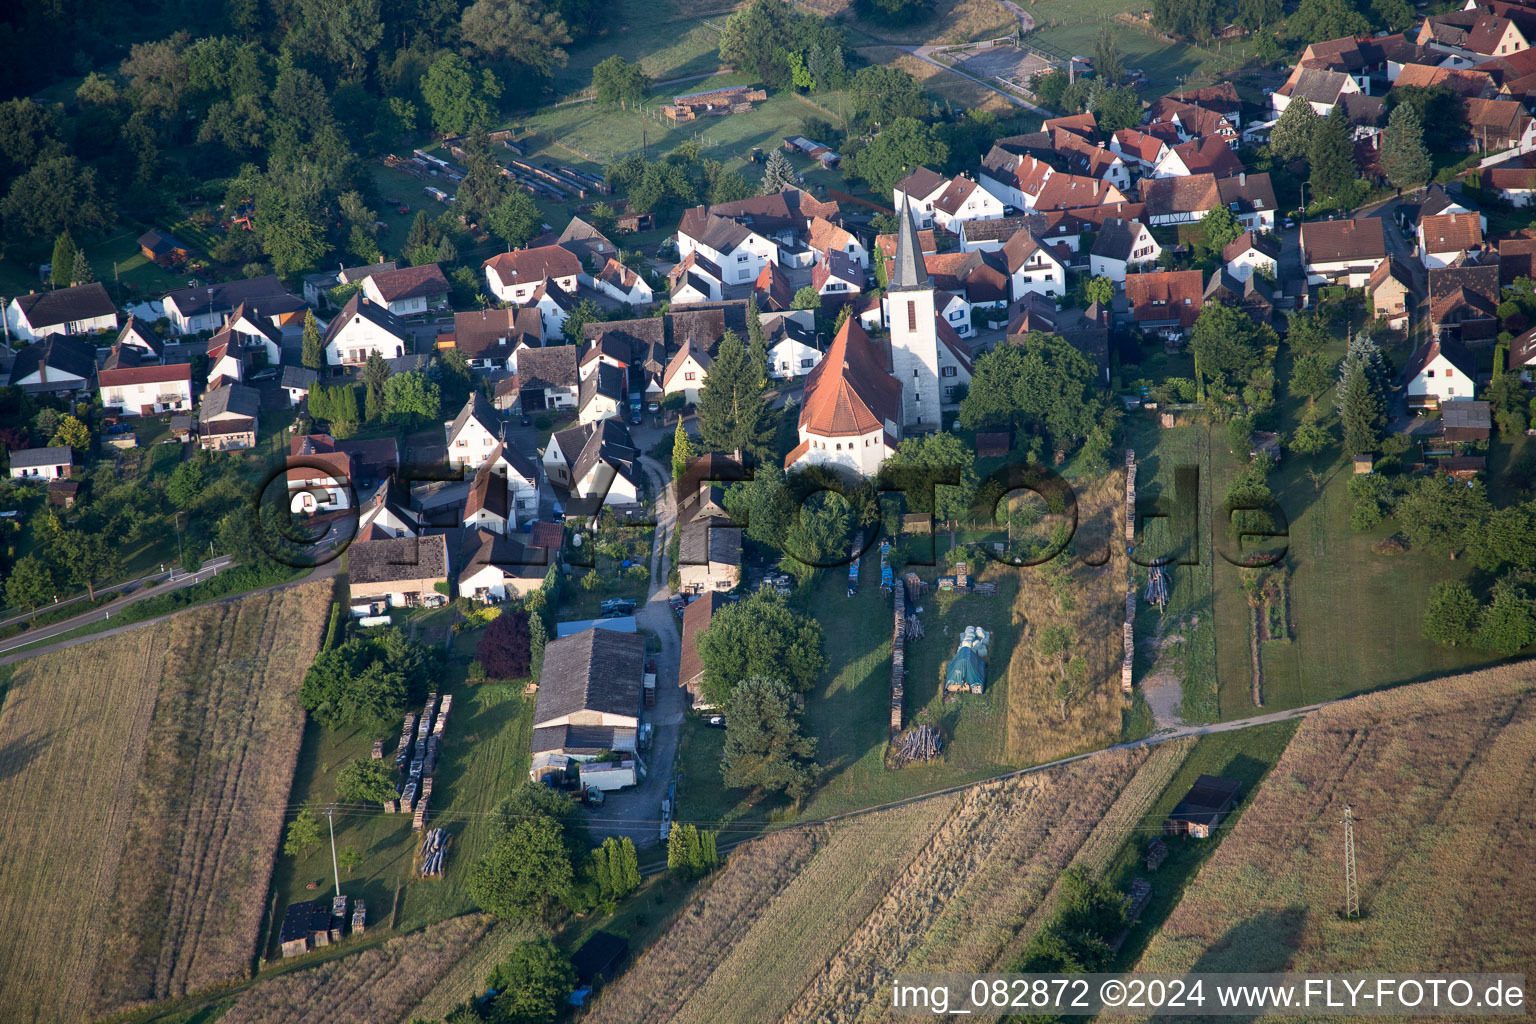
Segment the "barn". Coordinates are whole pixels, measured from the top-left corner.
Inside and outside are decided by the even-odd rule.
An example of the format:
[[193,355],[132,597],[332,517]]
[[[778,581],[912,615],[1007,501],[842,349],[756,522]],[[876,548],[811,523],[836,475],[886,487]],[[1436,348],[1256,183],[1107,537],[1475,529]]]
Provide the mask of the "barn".
[[1188,835],[1195,838],[1208,838],[1237,804],[1241,784],[1236,780],[1202,774],[1197,779],[1185,797],[1177,804],[1164,824],[1164,832],[1171,835]]

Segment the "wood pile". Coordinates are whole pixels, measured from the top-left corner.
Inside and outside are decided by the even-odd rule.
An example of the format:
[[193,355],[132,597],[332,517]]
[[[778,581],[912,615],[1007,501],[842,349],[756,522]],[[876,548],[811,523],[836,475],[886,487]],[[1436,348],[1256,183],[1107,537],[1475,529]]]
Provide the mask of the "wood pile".
[[893,764],[897,766],[933,759],[941,754],[942,744],[941,735],[933,725],[923,724],[914,727],[901,735],[893,744],[892,757]]
[[364,935],[366,930],[366,903],[361,899],[357,899],[353,909],[351,919],[351,932],[355,935]]
[[1157,870],[1166,858],[1169,852],[1166,842],[1161,838],[1156,838],[1148,846],[1145,854],[1144,863],[1146,868],[1149,872]]
[[[1134,619],[1136,607],[1136,597],[1131,561],[1127,558],[1126,579],[1127,590],[1125,619],[1123,629],[1123,652],[1121,672],[1122,693],[1126,700],[1131,700],[1134,674]],[[1134,450],[1128,449],[1126,455],[1126,479],[1125,536],[1128,555],[1134,542],[1136,487],[1136,467]]]
[[981,596],[995,596],[997,592],[997,584],[994,582],[977,582],[972,585],[971,589],[974,594]]
[[422,864],[420,874],[421,878],[442,877],[446,853],[451,841],[451,834],[439,827],[427,831],[421,850]]
[[905,636],[907,619],[906,612],[905,588],[894,588],[894,614],[892,648],[892,664],[889,730],[892,738],[901,731],[903,725]]
[[924,636],[924,631],[920,618],[915,614],[908,614],[906,617],[906,637],[910,639],[922,639]]

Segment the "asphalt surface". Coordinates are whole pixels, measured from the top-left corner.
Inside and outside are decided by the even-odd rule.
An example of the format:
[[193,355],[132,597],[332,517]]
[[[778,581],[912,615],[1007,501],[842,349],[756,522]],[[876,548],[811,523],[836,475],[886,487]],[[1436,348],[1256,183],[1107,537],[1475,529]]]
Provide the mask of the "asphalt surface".
[[668,603],[672,595],[667,582],[669,571],[667,551],[676,522],[676,509],[667,485],[667,475],[654,461],[647,458],[641,462],[659,497],[656,507],[657,522],[650,565],[651,585],[646,602],[637,612],[638,626],[658,636],[662,650],[655,656],[657,671],[656,706],[645,710],[642,720],[653,725],[652,747],[639,753],[649,772],[638,786],[608,793],[603,806],[586,810],[594,839],[610,836],[630,838],[637,847],[659,844],[661,808],[674,779],[678,748],[687,706],[686,693],[678,684],[681,643],[678,618]]

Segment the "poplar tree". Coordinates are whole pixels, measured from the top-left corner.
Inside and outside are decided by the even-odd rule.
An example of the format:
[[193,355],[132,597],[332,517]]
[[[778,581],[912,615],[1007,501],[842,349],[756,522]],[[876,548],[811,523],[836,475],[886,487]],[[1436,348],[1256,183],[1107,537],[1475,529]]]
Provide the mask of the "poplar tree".
[[301,355],[301,362],[304,367],[318,371],[324,367],[324,351],[317,321],[312,310],[306,309],[303,327],[303,339]]

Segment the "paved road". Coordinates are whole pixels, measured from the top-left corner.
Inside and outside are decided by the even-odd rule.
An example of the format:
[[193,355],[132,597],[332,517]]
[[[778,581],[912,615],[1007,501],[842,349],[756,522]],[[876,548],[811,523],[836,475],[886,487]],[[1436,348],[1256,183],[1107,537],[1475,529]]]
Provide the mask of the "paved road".
[[[10,643],[0,647],[0,651],[13,651],[0,658],[0,665],[10,664],[163,621],[190,608],[182,608],[167,614],[48,644],[36,644],[40,640],[106,618],[105,612],[118,612],[124,606],[142,598],[167,593],[210,577],[212,567],[177,579],[175,584],[135,593],[127,600],[53,626],[35,636],[27,633],[15,640],[31,641],[35,645],[23,648],[23,644]],[[277,591],[333,577],[339,569],[340,559],[335,559],[299,579],[232,594],[190,607],[203,607],[237,600],[257,594]],[[228,560],[223,560],[221,568],[228,567]]]
[[652,459],[646,458],[641,462],[656,492],[661,495],[656,506],[657,523],[650,566],[651,584],[647,601],[637,614],[640,628],[657,634],[662,648],[657,657],[657,703],[643,718],[653,725],[652,747],[641,755],[649,770],[646,779],[636,787],[608,794],[604,806],[587,812],[594,840],[611,835],[631,838],[637,847],[659,844],[660,807],[674,778],[678,747],[687,704],[685,691],[677,684],[681,644],[677,617],[669,605],[670,593],[667,551],[676,522],[676,510],[667,485],[668,475]]
[[[160,582],[168,579],[178,573],[176,568],[171,569],[109,586],[96,588],[96,595],[100,595]],[[51,605],[46,605],[25,613],[15,615],[0,621],[0,627],[31,619],[42,613],[58,608],[68,606],[88,599],[89,593],[81,593],[59,601]],[[214,560],[208,560],[203,563],[204,567],[210,566]]]

